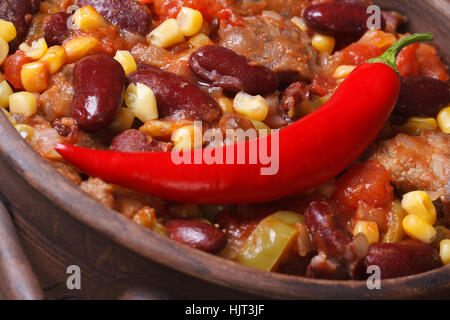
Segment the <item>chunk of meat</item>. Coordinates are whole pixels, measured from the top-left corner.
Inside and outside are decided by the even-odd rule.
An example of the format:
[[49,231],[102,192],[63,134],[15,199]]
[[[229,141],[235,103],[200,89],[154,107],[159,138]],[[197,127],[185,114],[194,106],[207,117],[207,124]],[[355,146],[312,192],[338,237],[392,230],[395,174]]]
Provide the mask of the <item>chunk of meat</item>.
[[255,15],[259,14],[264,10],[272,10],[277,12],[287,18],[294,16],[301,16],[302,11],[308,6],[314,2],[318,2],[320,1],[308,0],[243,0],[227,0],[228,4],[237,12],[242,15]]
[[108,184],[98,178],[94,178],[90,177],[88,180],[84,181],[80,184],[81,189],[90,195],[98,201],[104,205],[110,208],[114,207],[114,203],[113,186],[110,184]]
[[148,152],[167,151],[171,151],[171,143],[161,142],[153,139],[149,136],[142,132],[134,129],[130,129],[116,136],[112,142],[110,149],[113,151],[122,152]]
[[444,210],[450,217],[450,135],[437,131],[422,131],[419,136],[408,136],[404,134],[400,134],[390,140],[382,142],[371,157],[381,163],[391,173],[392,179],[392,183],[402,192],[407,192],[415,190],[422,190],[431,191],[437,194],[440,198],[444,206]]
[[219,31],[219,45],[226,47],[242,55],[246,56],[249,60],[257,62],[271,69],[278,74],[282,83],[289,83],[300,79],[310,80],[317,71],[317,55],[311,44],[311,41],[307,34],[301,30],[290,21],[274,13],[276,19],[266,15],[246,17],[244,27],[221,24]]

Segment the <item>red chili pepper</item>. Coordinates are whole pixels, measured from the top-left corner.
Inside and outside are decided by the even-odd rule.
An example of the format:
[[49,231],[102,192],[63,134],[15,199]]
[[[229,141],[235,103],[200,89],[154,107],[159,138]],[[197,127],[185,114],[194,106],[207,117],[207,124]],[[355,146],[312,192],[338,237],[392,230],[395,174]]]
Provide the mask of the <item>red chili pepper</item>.
[[[403,38],[381,56],[357,67],[342,83],[327,103],[316,111],[278,132],[279,136],[279,172],[274,175],[261,175],[261,169],[268,166],[261,164],[236,164],[237,156],[235,151],[234,164],[176,164],[172,161],[171,152],[141,153],[128,153],[93,150],[65,144],[56,144],[55,149],[70,162],[88,175],[144,193],[150,194],[175,201],[204,204],[244,203],[268,201],[304,191],[321,184],[336,176],[360,156],[365,149],[375,140],[389,116],[396,102],[399,93],[400,83],[395,64],[395,57],[401,49],[412,43],[433,40],[432,34],[417,34]],[[238,145],[230,145],[213,151],[228,154],[232,150],[237,151]],[[271,146],[270,136],[258,138],[257,143],[266,142]],[[247,161],[250,141],[240,144],[245,146]],[[196,151],[205,156],[211,149],[201,149]],[[187,152],[191,157],[194,151]]]

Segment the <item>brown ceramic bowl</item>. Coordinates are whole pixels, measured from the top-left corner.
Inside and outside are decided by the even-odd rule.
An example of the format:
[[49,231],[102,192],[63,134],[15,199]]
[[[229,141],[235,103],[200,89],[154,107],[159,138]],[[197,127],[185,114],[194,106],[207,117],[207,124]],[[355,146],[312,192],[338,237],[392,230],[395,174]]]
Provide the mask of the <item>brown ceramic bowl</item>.
[[[160,236],[132,222],[114,211],[107,209],[66,180],[39,156],[17,133],[2,114],[0,120],[0,191],[8,200],[13,217],[29,256],[38,272],[45,270],[50,280],[43,280],[42,286],[51,291],[51,287],[59,286],[65,277],[63,265],[78,264],[90,281],[84,282],[88,288],[90,283],[95,283],[97,288],[92,288],[90,295],[97,290],[103,291],[103,296],[117,286],[126,286],[131,283],[150,286],[157,292],[174,286],[179,291],[190,292],[182,279],[193,278],[174,273],[173,269],[200,279],[201,283],[211,282],[223,287],[222,297],[241,297],[238,292],[273,298],[308,298],[312,299],[329,298],[381,298],[450,297],[450,266],[412,276],[382,281],[382,290],[368,290],[365,281],[341,281],[317,280],[260,271],[195,250]],[[448,37],[448,22],[450,18],[450,0],[430,0],[424,1],[412,0],[384,0],[376,2],[384,8],[393,9],[407,14],[410,19],[408,31],[433,32],[437,38],[435,42],[445,60],[449,62],[450,44]],[[190,297],[180,294],[175,297]],[[166,297],[157,293],[155,297]]]

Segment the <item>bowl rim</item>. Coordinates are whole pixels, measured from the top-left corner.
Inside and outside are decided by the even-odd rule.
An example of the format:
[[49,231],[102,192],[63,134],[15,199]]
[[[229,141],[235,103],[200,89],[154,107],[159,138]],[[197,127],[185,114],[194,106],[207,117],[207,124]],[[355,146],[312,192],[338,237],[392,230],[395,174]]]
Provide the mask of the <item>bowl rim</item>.
[[[270,298],[292,299],[299,298],[385,298],[414,297],[429,291],[450,289],[450,265],[419,274],[399,278],[382,280],[382,290],[368,290],[365,281],[343,280],[345,281],[314,279],[257,270],[226,259],[191,248],[142,227],[117,212],[102,205],[64,177],[37,153],[26,140],[22,138],[2,113],[0,117],[0,126],[2,133],[0,137],[0,157],[17,174],[36,190],[66,213],[83,224],[99,232],[108,238],[139,255],[178,271],[219,285]],[[42,183],[42,181],[52,181],[52,183]]]

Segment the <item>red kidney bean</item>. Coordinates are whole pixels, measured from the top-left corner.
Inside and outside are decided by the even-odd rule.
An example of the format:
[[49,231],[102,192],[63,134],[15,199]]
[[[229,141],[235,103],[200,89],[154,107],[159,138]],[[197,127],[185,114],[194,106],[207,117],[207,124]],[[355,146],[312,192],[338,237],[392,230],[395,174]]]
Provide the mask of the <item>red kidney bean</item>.
[[449,84],[437,79],[428,77],[420,76],[421,77],[402,78],[401,88],[399,97],[396,108],[394,110],[394,114],[404,117],[419,116],[435,116],[443,106],[447,106],[450,101],[450,97]]
[[153,91],[156,97],[160,116],[172,120],[190,119],[191,120],[200,120],[209,123],[216,121],[221,117],[222,111],[214,99],[202,90],[190,80],[150,65],[140,64],[138,70],[129,75],[129,82],[134,84],[138,83],[142,83],[150,87]]
[[[361,35],[368,30],[367,26],[367,22],[371,15],[372,14],[367,13],[367,6],[359,3],[337,2],[327,2],[325,3],[321,3],[307,7],[303,13],[303,16],[307,24],[313,29],[318,32],[325,33],[337,36],[347,34]],[[381,27],[383,30],[386,26],[386,20],[381,16]]]
[[10,53],[15,52],[18,47],[25,39],[26,35],[28,31],[29,23],[28,25],[29,19],[25,19],[27,15],[31,14],[32,8],[30,0],[0,0],[0,19],[6,20],[12,22],[16,28],[17,34],[15,39],[9,43],[10,49]]
[[71,15],[65,12],[60,12],[47,17],[44,22],[44,26],[43,31],[45,40],[49,46],[57,45],[61,45],[67,37],[69,30],[67,26],[67,22]]
[[279,107],[280,112],[283,119],[289,123],[292,123],[292,119],[287,115],[295,109],[296,105],[300,103],[309,99],[311,95],[311,92],[307,84],[303,82],[294,82],[285,89],[282,94],[281,101]]
[[77,3],[80,7],[89,5],[93,7],[102,15],[113,24],[120,28],[128,31],[132,33],[139,34],[145,36],[151,31],[152,19],[151,12],[148,7],[133,0],[78,0]]
[[328,256],[341,259],[346,250],[347,246],[351,241],[350,235],[341,227],[327,202],[321,201],[323,202],[312,202],[309,206],[305,214],[305,222],[309,232],[312,236],[312,239],[318,251],[324,253]]
[[427,271],[442,266],[437,255],[433,248],[429,245],[415,240],[405,240],[400,242],[372,244],[368,254],[365,258],[363,263],[366,270],[371,265],[375,265],[379,267],[381,272],[381,278],[385,279],[411,275]]
[[223,231],[210,224],[198,221],[184,220],[172,220],[165,224],[171,238],[171,239],[185,244],[189,246],[206,252],[215,253],[221,250],[226,244],[227,238]]
[[142,132],[134,129],[131,129],[123,132],[114,138],[110,147],[110,151],[123,152],[160,152],[170,151],[172,147],[172,143],[165,142],[159,141],[153,139],[149,136]]
[[260,94],[268,94],[275,91],[278,87],[278,80],[277,76],[273,71],[266,67],[252,62],[245,57],[236,53],[230,49],[218,46],[205,46],[192,53],[190,57],[189,64],[190,68],[197,76],[210,82],[215,86],[222,87],[224,90],[235,93],[243,91],[253,95]]
[[106,127],[114,118],[121,104],[126,80],[123,68],[116,60],[107,55],[101,54],[96,54],[83,59],[76,63],[73,73],[74,87],[75,94],[72,103],[72,115],[82,129],[89,131],[95,131]]

